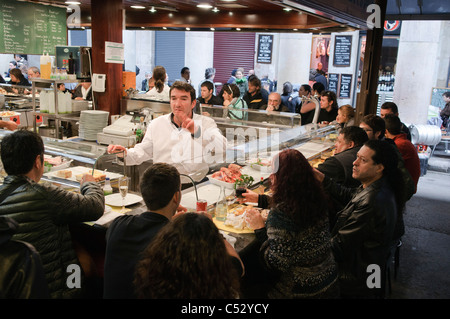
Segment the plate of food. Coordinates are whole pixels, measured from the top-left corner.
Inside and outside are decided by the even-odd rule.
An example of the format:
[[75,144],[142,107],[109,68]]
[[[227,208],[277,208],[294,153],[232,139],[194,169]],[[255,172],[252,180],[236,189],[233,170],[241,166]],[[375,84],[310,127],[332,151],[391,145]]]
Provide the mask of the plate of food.
[[61,156],[57,156],[53,157],[54,156],[44,154],[44,166],[45,166],[44,170],[45,172],[56,171],[68,168],[72,162],[74,160],[70,160]]
[[84,174],[88,174],[93,175],[96,181],[99,182],[105,180],[107,176],[112,180],[117,179],[123,175],[116,173],[111,172],[107,172],[100,170],[95,169],[93,173],[91,168],[79,166],[70,167],[63,169],[46,173],[45,176],[51,178],[56,178],[68,180],[76,182],[80,182]]
[[238,205],[228,211],[227,216],[225,221],[218,221],[214,219],[215,223],[219,229],[226,231],[237,233],[253,233],[254,230],[250,228],[245,220],[246,212],[252,209],[256,209],[262,214],[263,218],[267,218],[268,210],[262,210],[251,205]]
[[236,181],[240,178],[242,174],[241,171],[242,166],[240,166],[236,164],[229,164],[228,167],[223,167],[218,171],[212,174],[207,176],[210,182],[219,186],[227,188],[234,189],[234,185]]

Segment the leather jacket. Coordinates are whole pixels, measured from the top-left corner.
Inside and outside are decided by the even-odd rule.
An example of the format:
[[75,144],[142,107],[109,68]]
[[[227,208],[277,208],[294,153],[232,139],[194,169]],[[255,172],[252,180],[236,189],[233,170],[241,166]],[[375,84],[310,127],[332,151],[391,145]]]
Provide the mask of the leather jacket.
[[21,241],[11,240],[12,236],[16,232],[18,225],[15,221],[8,217],[4,217],[0,216],[0,258],[1,262],[0,269],[0,299],[38,299],[50,297],[41,261],[39,254],[32,245]]
[[397,217],[397,212],[395,196],[384,177],[374,182],[365,188],[361,186],[353,189],[340,186],[329,178],[325,177],[323,184],[326,191],[335,198],[347,203],[343,210],[338,213],[337,220],[332,232],[332,238],[331,242],[333,253],[338,264],[341,288],[341,293],[345,296],[374,297],[380,294],[380,289],[368,289],[366,281],[371,272],[367,272],[367,265],[374,264],[380,266],[382,279],[384,276],[384,269],[393,241],[393,235]]
[[69,223],[95,220],[102,216],[104,209],[104,198],[103,191],[97,183],[87,182],[80,187],[80,194],[67,191],[55,186],[37,183],[24,176],[10,175],[5,178],[4,183],[0,188],[0,195],[7,192],[9,188],[20,185],[0,203],[0,216],[5,216],[13,219],[20,225],[11,239],[24,241],[34,246],[39,253],[41,257],[50,293],[51,298],[71,298],[80,296],[81,290],[76,288],[69,289],[66,283],[67,277],[71,274],[67,273],[67,266],[71,264],[81,265],[74,250],[71,235],[69,229]]

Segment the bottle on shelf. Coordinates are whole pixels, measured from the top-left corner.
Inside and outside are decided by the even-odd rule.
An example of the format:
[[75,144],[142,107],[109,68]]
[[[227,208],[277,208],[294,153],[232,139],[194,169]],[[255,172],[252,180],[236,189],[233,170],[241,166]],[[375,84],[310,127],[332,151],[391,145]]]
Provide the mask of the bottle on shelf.
[[74,61],[72,52],[71,51],[69,56],[68,63],[68,74],[74,74]]
[[106,177],[105,182],[105,186],[104,184],[103,191],[105,196],[108,195],[112,194],[113,192],[113,190],[110,182],[110,178],[108,177]]
[[40,68],[41,78],[44,79],[50,79],[51,71],[52,67],[51,66],[51,58],[48,54],[48,51],[46,55],[45,56],[45,51],[42,56],[40,58]]
[[227,198],[225,192],[225,188],[221,187],[220,191],[220,195],[216,204],[215,212],[215,216],[216,220],[221,221],[225,221],[227,216],[228,210],[228,205]]

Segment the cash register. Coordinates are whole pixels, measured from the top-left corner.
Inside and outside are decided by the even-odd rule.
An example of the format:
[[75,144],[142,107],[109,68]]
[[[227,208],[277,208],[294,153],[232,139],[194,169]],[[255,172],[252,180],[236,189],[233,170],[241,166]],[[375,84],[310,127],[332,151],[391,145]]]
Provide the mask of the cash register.
[[135,133],[139,126],[141,117],[144,117],[144,123],[147,124],[150,119],[149,112],[128,112],[124,115],[120,117],[110,125],[105,127],[102,132],[97,133],[97,141],[98,143],[107,145],[112,144],[117,145],[121,145],[125,147],[133,147],[136,143],[136,135]]

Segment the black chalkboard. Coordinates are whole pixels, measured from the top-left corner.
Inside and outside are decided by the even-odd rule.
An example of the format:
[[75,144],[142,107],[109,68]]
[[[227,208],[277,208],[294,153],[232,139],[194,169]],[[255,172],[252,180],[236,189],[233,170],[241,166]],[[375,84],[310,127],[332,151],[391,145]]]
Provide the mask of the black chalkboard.
[[55,45],[67,45],[67,38],[66,9],[52,6],[25,2],[9,1],[2,1],[0,4],[0,53],[25,54],[30,54],[41,55],[45,51],[51,55],[55,55]]
[[334,52],[333,65],[339,67],[346,67],[350,66],[351,60],[352,35],[336,35],[335,37],[334,48]]
[[328,76],[328,90],[331,91],[336,92],[334,93],[338,94],[339,76],[339,74],[333,73],[329,73]]
[[260,34],[258,37],[258,44],[257,59],[257,63],[271,63],[272,61],[273,36],[274,35],[268,35]]
[[350,74],[341,74],[340,79],[340,85],[339,94],[339,98],[351,98],[352,79],[352,75]]

